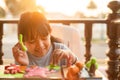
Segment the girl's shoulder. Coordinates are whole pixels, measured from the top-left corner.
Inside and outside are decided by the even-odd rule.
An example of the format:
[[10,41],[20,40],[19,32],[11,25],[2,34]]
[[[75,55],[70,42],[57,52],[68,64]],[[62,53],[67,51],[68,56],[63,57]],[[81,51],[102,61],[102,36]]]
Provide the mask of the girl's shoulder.
[[56,49],[69,49],[65,44],[61,43],[54,42],[53,45],[55,50]]

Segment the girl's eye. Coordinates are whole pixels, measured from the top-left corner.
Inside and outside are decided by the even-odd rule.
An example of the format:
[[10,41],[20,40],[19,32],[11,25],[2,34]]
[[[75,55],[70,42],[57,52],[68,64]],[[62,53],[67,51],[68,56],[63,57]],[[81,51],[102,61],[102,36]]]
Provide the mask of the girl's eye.
[[30,40],[32,41],[28,41],[28,43],[32,44],[36,41],[34,40]]
[[47,40],[47,37],[42,37],[41,39],[43,40]]

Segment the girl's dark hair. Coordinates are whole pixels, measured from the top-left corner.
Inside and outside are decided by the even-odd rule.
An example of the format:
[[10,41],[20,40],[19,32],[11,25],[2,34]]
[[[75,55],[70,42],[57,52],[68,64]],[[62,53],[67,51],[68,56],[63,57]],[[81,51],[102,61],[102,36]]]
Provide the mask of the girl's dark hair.
[[[46,36],[51,33],[52,30],[50,25],[48,21],[44,15],[42,13],[38,12],[27,12],[23,13],[20,17],[20,19],[18,23],[18,35],[21,34],[24,36],[23,39],[23,41],[26,41],[33,40],[40,36]],[[51,36],[51,42],[62,42],[62,40],[54,37],[55,36]]]
[[52,44],[54,42],[60,43],[64,43],[62,39],[55,37],[52,35],[51,36],[51,40]]
[[19,21],[18,26],[18,35],[21,34],[24,36],[23,39],[23,41],[27,41],[35,39],[40,36],[46,36],[50,33],[51,33],[52,30],[47,20],[43,14],[39,12],[26,12],[22,14]]

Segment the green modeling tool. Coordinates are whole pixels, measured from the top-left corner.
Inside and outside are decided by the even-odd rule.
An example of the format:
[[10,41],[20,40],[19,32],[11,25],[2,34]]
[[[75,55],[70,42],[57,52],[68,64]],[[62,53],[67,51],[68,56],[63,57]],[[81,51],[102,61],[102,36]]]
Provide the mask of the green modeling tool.
[[21,34],[19,34],[19,43],[21,44],[23,51],[27,51],[27,49],[23,42],[23,35]]

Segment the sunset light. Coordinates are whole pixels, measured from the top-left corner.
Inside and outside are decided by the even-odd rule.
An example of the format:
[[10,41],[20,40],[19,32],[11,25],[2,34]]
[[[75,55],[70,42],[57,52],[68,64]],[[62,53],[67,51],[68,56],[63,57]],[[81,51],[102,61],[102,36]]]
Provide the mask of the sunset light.
[[59,12],[63,13],[67,15],[73,15],[76,13],[74,12],[80,11],[84,13],[86,13],[84,14],[88,16],[91,15],[96,15],[101,12],[104,13],[106,13],[110,11],[107,7],[107,5],[110,0],[93,0],[97,7],[95,11],[91,11],[87,9],[88,3],[89,5],[90,0],[36,0],[36,4],[39,5],[40,5],[44,8],[46,12]]

